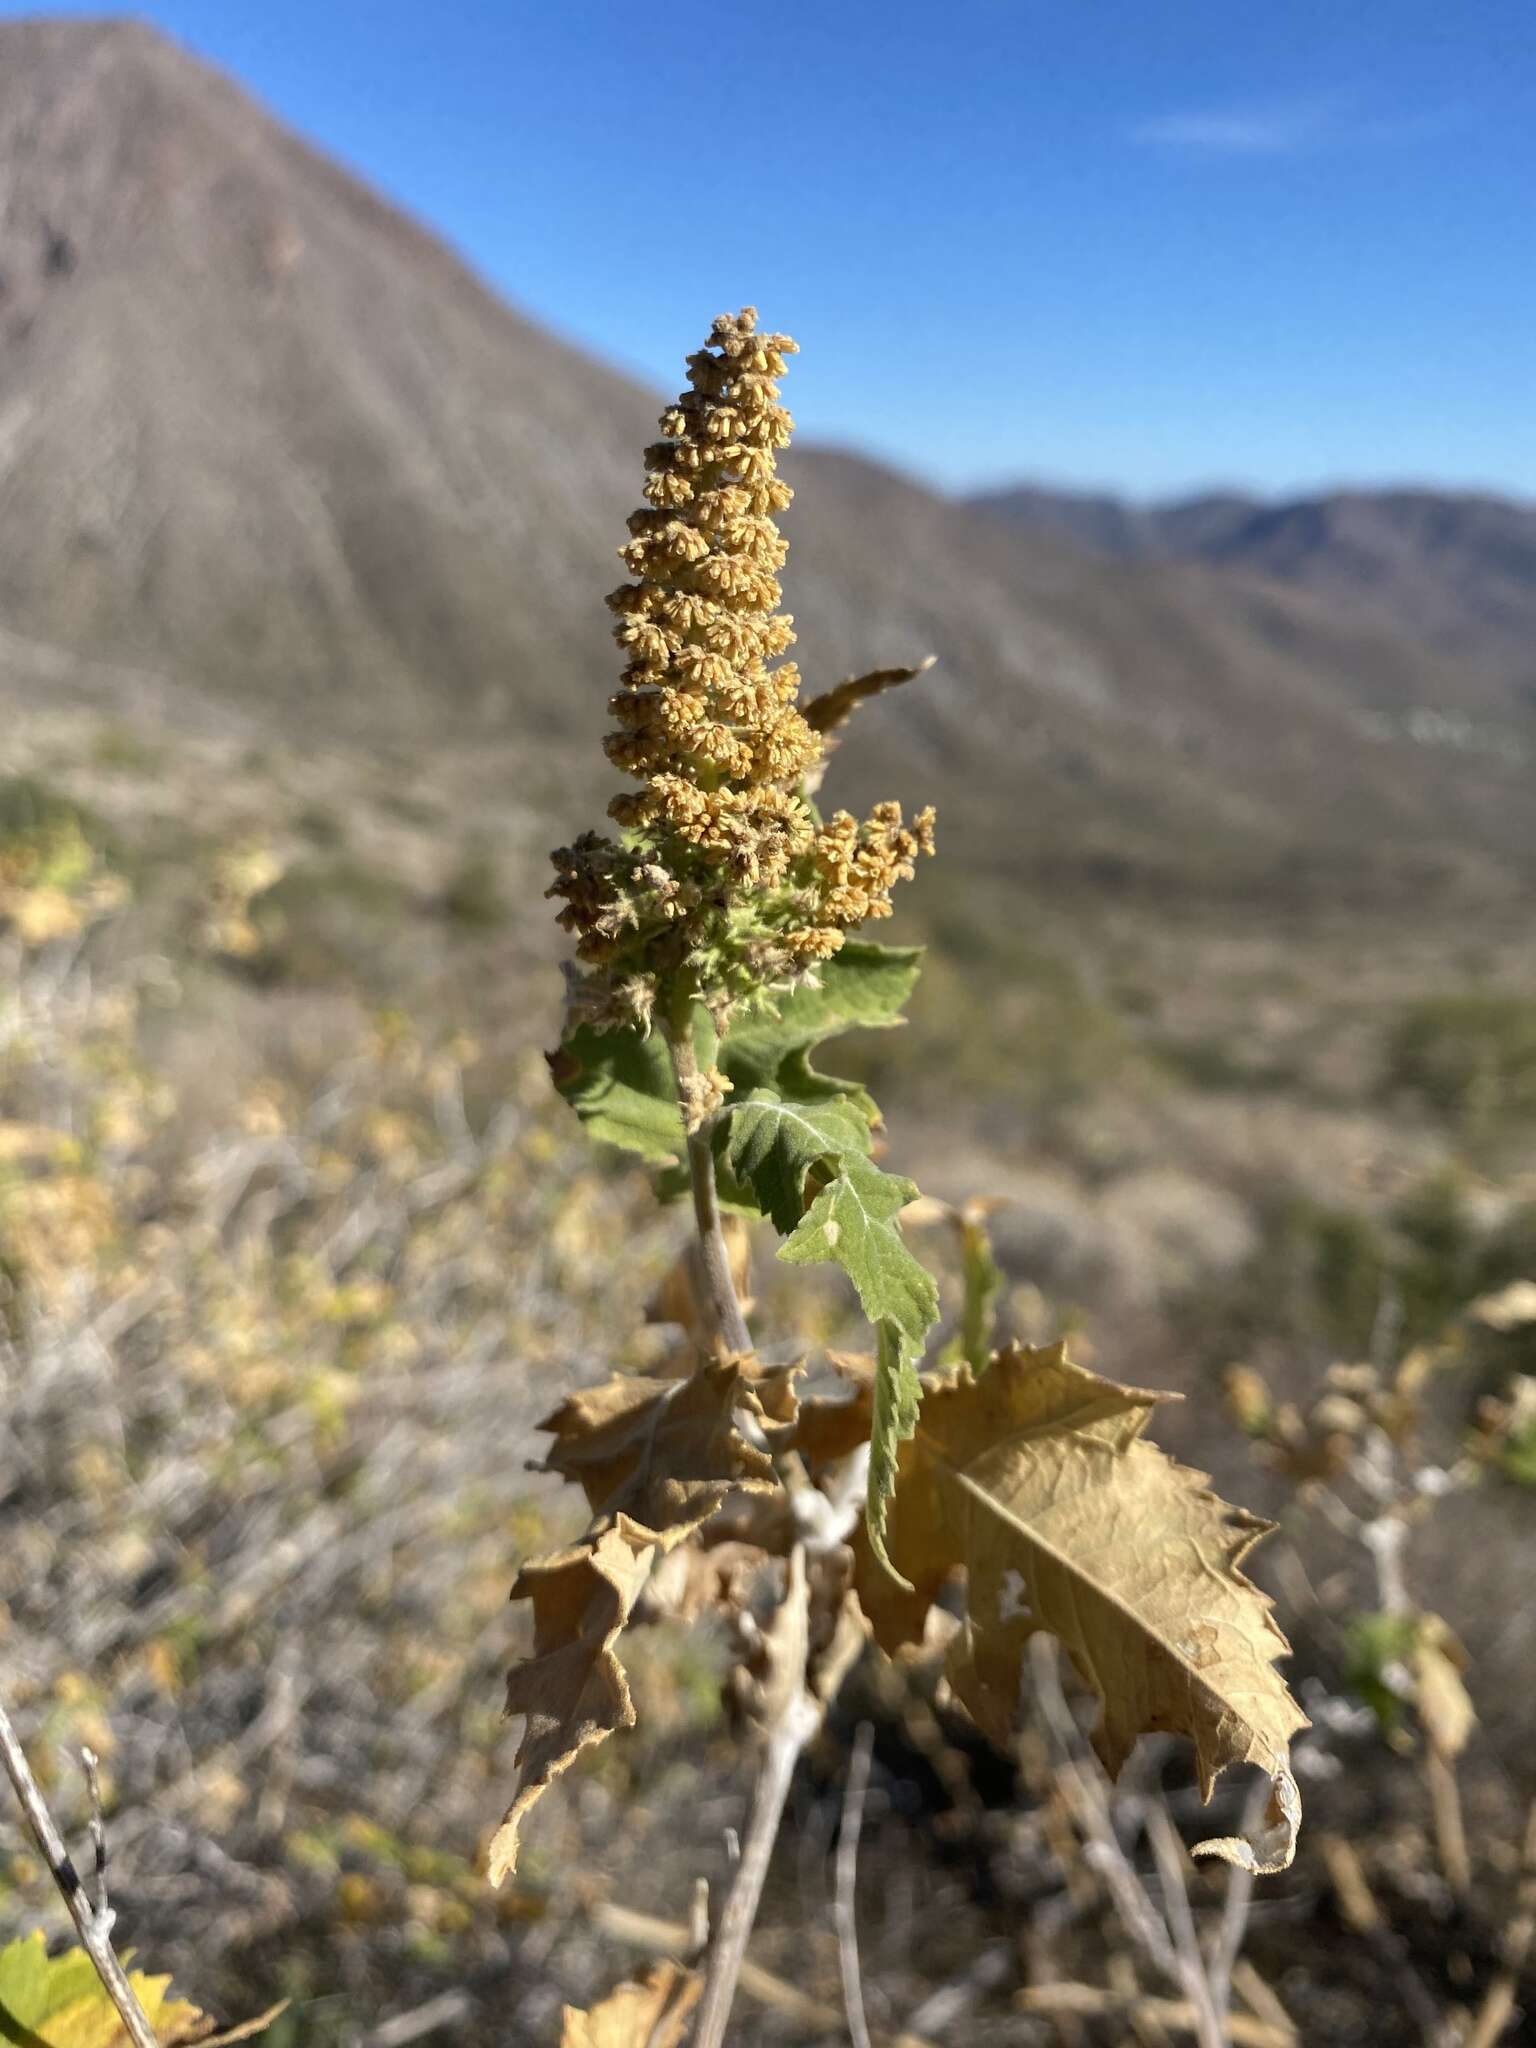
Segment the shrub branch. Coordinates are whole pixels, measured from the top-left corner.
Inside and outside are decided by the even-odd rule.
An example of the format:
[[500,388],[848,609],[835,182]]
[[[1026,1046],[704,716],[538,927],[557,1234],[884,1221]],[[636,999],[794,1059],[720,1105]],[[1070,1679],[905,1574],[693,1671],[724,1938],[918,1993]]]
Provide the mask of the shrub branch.
[[[93,1906],[45,1802],[6,1709],[0,1703],[0,1751],[23,1815],[75,1925],[79,1939],[135,2048],[160,2048],[154,2031],[113,1948],[110,1936],[115,1916],[107,1905],[103,1886],[100,1906]],[[93,1832],[97,1833],[98,1883],[106,1859],[99,1835],[99,1807],[96,1803],[93,1772]]]

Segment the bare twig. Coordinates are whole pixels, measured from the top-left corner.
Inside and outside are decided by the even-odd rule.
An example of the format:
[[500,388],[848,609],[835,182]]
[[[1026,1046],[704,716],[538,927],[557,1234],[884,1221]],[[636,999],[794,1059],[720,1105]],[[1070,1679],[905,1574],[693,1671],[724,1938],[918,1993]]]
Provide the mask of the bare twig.
[[[1228,1867],[1224,1905],[1220,1924],[1207,1952],[1206,1971],[1212,2006],[1218,2023],[1225,2024],[1230,2007],[1233,1971],[1239,1957],[1246,1930],[1256,1875],[1251,1869],[1235,1864]],[[1239,1824],[1239,1834],[1252,1840],[1263,1822],[1270,1790],[1267,1778],[1258,1775],[1250,1788]]]
[[869,1778],[874,1736],[873,1724],[867,1721],[859,1725],[849,1760],[835,1866],[834,1912],[848,2030],[854,2048],[870,2048],[870,2039],[864,2010],[857,1934],[856,1887],[858,1850]]
[[[1187,2001],[1176,2001],[1144,1994],[1131,1999],[1109,1990],[1078,1983],[1056,1983],[1027,1987],[1015,1994],[1014,2005],[1019,2011],[1055,2017],[1071,2016],[1140,2019],[1176,2032],[1197,2033],[1197,2010]],[[1243,2015],[1235,2015],[1228,2021],[1226,2039],[1236,2048],[1296,2048],[1298,2037],[1294,2031]]]
[[1184,1876],[1184,1851],[1165,1806],[1156,1798],[1136,1802],[1157,1864],[1162,1888],[1162,1912],[1158,1910],[1116,1833],[1107,1785],[1097,1765],[1079,1758],[1081,1740],[1061,1685],[1053,1642],[1038,1634],[1031,1643],[1035,1696],[1048,1732],[1059,1754],[1058,1778],[1078,1828],[1085,1838],[1087,1860],[1103,1879],[1122,1925],[1156,1968],[1184,1994],[1200,2048],[1222,2048],[1226,2038],[1196,1934]]
[[464,1989],[454,1988],[440,1994],[420,2005],[387,2019],[365,2037],[364,2048],[403,2048],[431,2033],[448,2026],[458,2027],[471,2009],[472,2001]]
[[1516,1898],[1516,1911],[1504,1935],[1502,1964],[1488,1988],[1465,2043],[1465,2048],[1494,2048],[1515,2014],[1518,1985],[1536,1939],[1536,1801],[1528,1812],[1522,1855],[1522,1875]]
[[82,1764],[86,1779],[90,1810],[90,1831],[94,1854],[96,1895],[94,1911],[99,1920],[109,1920],[110,1908],[106,1878],[107,1852],[99,1775],[99,1760],[93,1748],[86,1746],[81,1751]]
[[1454,1759],[1431,1738],[1426,1737],[1423,1758],[1426,1783],[1429,1794],[1437,1857],[1442,1874],[1454,1895],[1463,1901],[1471,1892],[1473,1877]]
[[1387,1922],[1372,1891],[1358,1855],[1346,1838],[1325,1834],[1319,1844],[1344,1923],[1368,1942],[1389,1981],[1395,1982],[1425,2044],[1440,2040],[1441,2014],[1400,1941]]
[[1232,1987],[1242,1996],[1253,2015],[1283,2035],[1295,2035],[1295,2024],[1278,1996],[1249,1960],[1241,1958],[1232,1969]]
[[1202,2048],[1225,2048],[1225,2034],[1215,2006],[1197,1936],[1184,1873],[1185,1852],[1165,1805],[1155,1798],[1148,1802],[1145,1817],[1147,1833],[1162,1882],[1163,1912],[1174,1940],[1184,1992],[1195,2016],[1195,2034]]
[[1037,1634],[1030,1642],[1035,1697],[1058,1753],[1058,1779],[1076,1824],[1086,1840],[1088,1862],[1103,1880],[1126,1931],[1152,1962],[1174,1984],[1183,1986],[1179,1960],[1167,1928],[1140,1882],[1115,1833],[1102,1780],[1077,1762],[1078,1732],[1060,1683],[1052,1640]]
[[[112,1946],[110,1938],[114,1915],[107,1909],[94,1910],[39,1789],[7,1711],[0,1704],[0,1751],[24,1817],[75,1925],[82,1946],[136,2048],[158,2048],[155,2032]],[[105,1868],[103,1848],[99,1852],[98,1874]],[[99,1799],[93,1787],[93,1807]]]
[[781,1686],[777,1712],[770,1731],[747,1836],[711,1948],[693,2048],[721,2048],[731,2008],[796,1764],[819,1726],[823,1709],[805,1684],[809,1642],[809,1598],[804,1573],[803,1552],[797,1547],[793,1556],[782,1612],[795,1631],[795,1643],[783,1660],[792,1681]]
[[[604,1900],[591,1907],[591,1917],[608,1937],[645,1952],[687,1958],[693,1931],[686,1923],[667,1920]],[[739,1986],[744,1993],[806,2029],[829,2035],[840,2026],[842,2015],[833,2007],[812,1997],[749,1959],[740,1967]],[[927,2048],[920,2039],[914,2039],[908,2048]]]

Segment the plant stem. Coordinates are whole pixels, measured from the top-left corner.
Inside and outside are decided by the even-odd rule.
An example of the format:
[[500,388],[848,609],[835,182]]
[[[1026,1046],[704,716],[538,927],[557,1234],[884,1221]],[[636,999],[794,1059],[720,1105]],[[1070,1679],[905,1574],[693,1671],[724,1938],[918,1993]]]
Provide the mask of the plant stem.
[[798,1545],[791,1556],[784,1611],[791,1624],[778,1709],[771,1724],[745,1845],[711,1948],[692,2048],[722,2048],[726,2027],[797,1762],[821,1724],[823,1709],[808,1687],[809,1609],[803,1550]]
[[[687,1135],[687,1154],[700,1260],[713,1324],[726,1351],[741,1354],[752,1349],[751,1337],[736,1292],[719,1209],[711,1138],[713,1122],[708,1120]],[[692,1041],[690,1019],[686,1016],[667,1034],[685,1125],[689,1108],[689,1093],[686,1084],[697,1080],[699,1071]]]
[[1424,1768],[1430,1799],[1437,1855],[1442,1874],[1457,1898],[1465,1900],[1471,1889],[1473,1875],[1464,1824],[1454,1758],[1426,1736],[1424,1748]]
[[135,2048],[159,2048],[157,2037],[112,1946],[110,1938],[113,1914],[94,1910],[42,1796],[8,1714],[0,1704],[0,1753],[30,1830],[72,1918],[83,1947]]
[[858,1849],[870,1772],[874,1730],[869,1720],[860,1723],[849,1761],[835,1867],[834,1919],[837,1930],[847,2024],[852,2048],[872,2048],[864,2007],[857,1937],[856,1888]]

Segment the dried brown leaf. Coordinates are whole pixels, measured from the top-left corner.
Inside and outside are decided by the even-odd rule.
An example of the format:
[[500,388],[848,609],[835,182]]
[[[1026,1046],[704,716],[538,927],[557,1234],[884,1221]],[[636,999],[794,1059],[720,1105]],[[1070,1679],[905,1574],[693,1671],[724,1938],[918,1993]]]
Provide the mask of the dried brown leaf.
[[804,717],[814,730],[824,735],[839,729],[863,701],[925,674],[935,666],[938,657],[931,655],[911,666],[887,668],[848,678],[811,700],[802,707]]
[[1449,1627],[1435,1614],[1421,1616],[1412,1657],[1417,1712],[1428,1742],[1446,1758],[1455,1757],[1464,1749],[1476,1722],[1476,1712],[1462,1678],[1468,1662],[1464,1648]]
[[515,1868],[521,1822],[541,1794],[586,1749],[635,1721],[627,1679],[613,1650],[649,1573],[658,1543],[654,1533],[620,1514],[616,1523],[577,1546],[528,1563],[519,1574],[510,1597],[532,1601],[534,1616],[534,1656],[513,1668],[507,1681],[506,1712],[528,1717],[514,1763],[519,1781],[516,1795],[490,1845],[487,1870],[495,1885]]
[[997,1354],[980,1380],[964,1367],[926,1390],[916,1437],[902,1447],[888,1541],[893,1564],[912,1584],[906,1591],[881,1569],[861,1531],[857,1541],[859,1595],[880,1644],[890,1652],[920,1640],[929,1608],[960,1567],[968,1577],[968,1620],[952,1648],[948,1673],[956,1693],[985,1730],[1001,1742],[1011,1733],[1026,1642],[1039,1629],[1058,1636],[1103,1707],[1095,1744],[1108,1769],[1118,1771],[1142,1731],[1167,1730],[1192,1737],[1203,1795],[1227,1764],[1258,1763],[1273,1780],[1270,1824],[1255,1844],[1228,1839],[1201,1844],[1199,1850],[1260,1871],[1290,1863],[1300,1803],[1289,1765],[1289,1740],[1306,1722],[1274,1667],[1288,1647],[1265,1596],[1241,1573],[1240,1563],[1268,1526],[1210,1494],[1203,1479],[1140,1438],[1154,1407],[1171,1396],[1116,1385],[1072,1363],[1060,1345],[1041,1351],[1017,1345]]
[[703,1990],[700,1977],[670,1959],[648,1966],[637,1979],[626,1980],[589,2012],[564,2006],[561,2048],[681,2048],[690,2016]]
[[692,1623],[708,1613],[737,1613],[747,1601],[751,1582],[770,1565],[762,1547],[749,1541],[731,1539],[706,1547],[690,1543],[679,1546],[657,1563],[646,1587],[638,1619]]
[[852,1389],[850,1396],[816,1397],[801,1400],[791,1442],[814,1471],[848,1457],[871,1440],[876,1362],[872,1356],[856,1354],[832,1354],[832,1362]]
[[633,1704],[614,1646],[631,1617],[657,1555],[681,1547],[730,1493],[773,1494],[777,1486],[769,1454],[747,1442],[735,1424],[738,1404],[762,1421],[794,1418],[793,1367],[763,1370],[749,1357],[707,1363],[685,1381],[620,1377],[567,1398],[542,1426],[555,1436],[545,1467],[581,1486],[598,1520],[586,1541],[523,1566],[511,1595],[532,1602],[534,1617],[534,1654],[508,1675],[507,1712],[528,1717],[516,1759],[518,1792],[489,1848],[489,1873],[494,1884],[514,1868],[521,1821],[542,1792],[584,1749],[635,1723]]
[[737,1618],[743,1654],[727,1685],[727,1699],[733,1707],[766,1730],[779,1724],[799,1700],[817,1725],[867,1640],[868,1627],[852,1588],[853,1554],[842,1544],[809,1557],[799,1542],[791,1546],[785,1566],[782,1595],[766,1625],[758,1627],[744,1608]]
[[[738,1402],[746,1401],[757,1414],[765,1411],[750,1360],[730,1359],[707,1364],[684,1381],[621,1376],[567,1398],[540,1426],[555,1436],[544,1467],[581,1486],[596,1516],[624,1513],[653,1533],[653,1540],[667,1549],[697,1528],[733,1489],[771,1490],[775,1482],[771,1458],[742,1437],[734,1420]],[[777,1409],[789,1397],[779,1373],[764,1381],[769,1400]]]

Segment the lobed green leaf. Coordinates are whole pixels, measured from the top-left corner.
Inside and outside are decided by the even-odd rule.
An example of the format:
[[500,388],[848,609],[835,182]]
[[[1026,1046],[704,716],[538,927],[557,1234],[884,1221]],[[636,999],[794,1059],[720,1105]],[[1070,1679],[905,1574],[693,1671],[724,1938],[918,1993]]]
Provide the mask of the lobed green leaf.
[[837,1262],[852,1280],[865,1314],[876,1330],[878,1348],[867,1516],[872,1541],[882,1558],[885,1514],[895,1477],[897,1448],[915,1429],[922,1390],[916,1369],[927,1332],[940,1315],[936,1282],[903,1242],[896,1218],[918,1191],[910,1180],[884,1172],[864,1157],[845,1156],[838,1176],[818,1195],[778,1254],[785,1263]]
[[869,1124],[860,1106],[838,1097],[809,1102],[785,1101],[768,1089],[728,1102],[716,1126],[715,1152],[727,1189],[738,1196],[750,1191],[756,1206],[786,1238],[798,1228],[804,1211],[804,1187],[809,1170],[828,1160],[841,1162],[847,1156],[866,1158],[870,1147]]
[[[569,1032],[549,1061],[554,1086],[580,1117],[594,1139],[623,1148],[656,1165],[668,1166],[684,1157],[686,1141],[667,1044],[659,1030],[643,1034],[637,1027],[603,1032],[584,1026]],[[714,1062],[717,1040],[707,1015],[701,1008],[694,1019],[695,1048],[702,1066]]]

